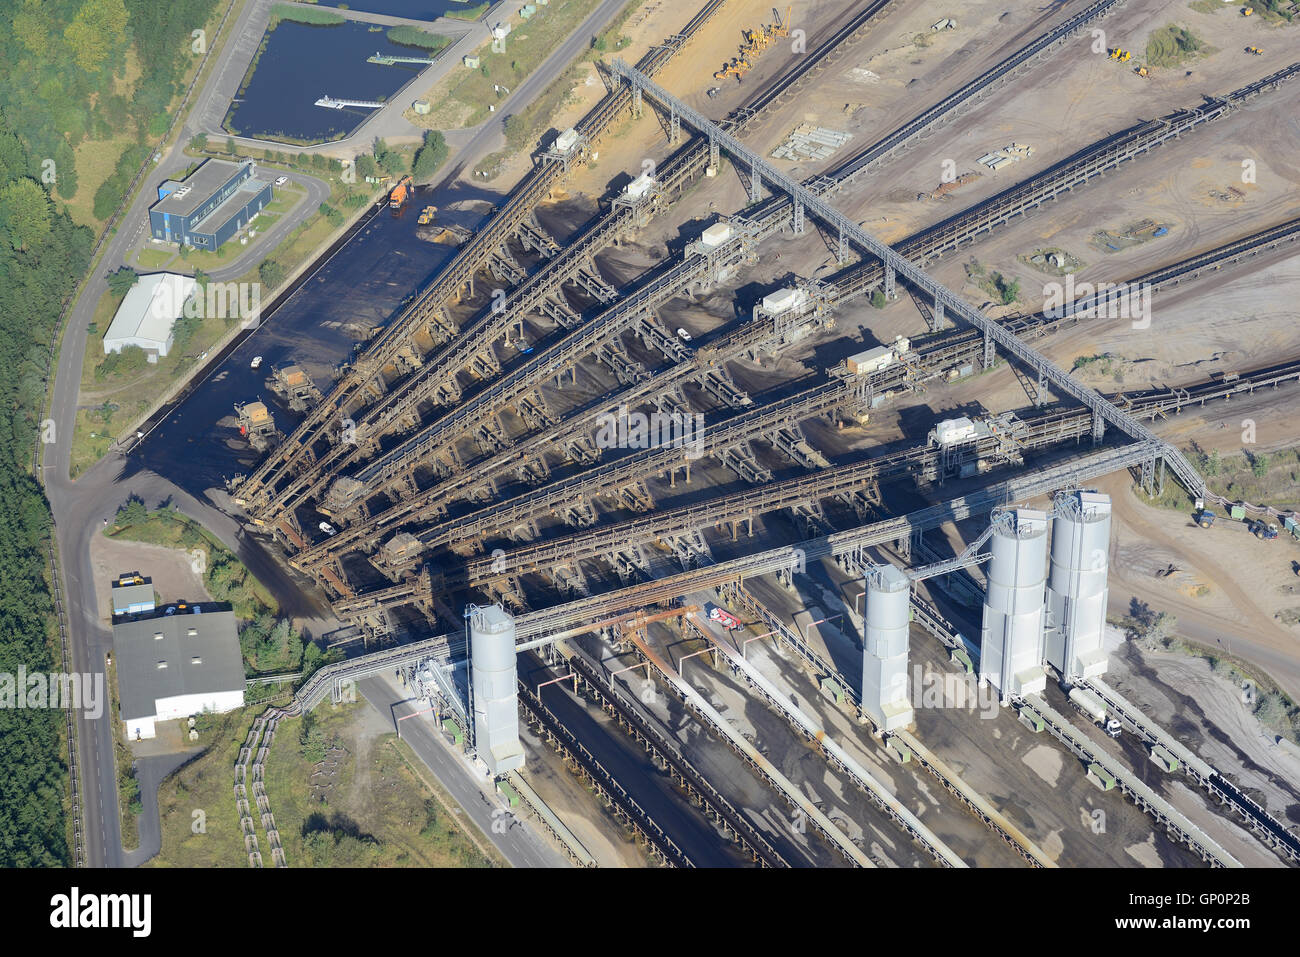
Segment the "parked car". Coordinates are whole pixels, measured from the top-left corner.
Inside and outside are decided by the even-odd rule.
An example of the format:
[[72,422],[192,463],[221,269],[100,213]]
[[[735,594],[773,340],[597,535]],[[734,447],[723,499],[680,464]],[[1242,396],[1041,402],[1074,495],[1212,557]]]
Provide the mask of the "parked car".
[[675,331],[678,338],[684,342],[688,342],[692,341],[692,335],[685,329],[680,327]]
[[262,363],[263,357],[259,355],[253,358],[250,365],[251,369],[258,369]]
[[319,523],[319,530],[328,536],[334,536],[338,531],[328,522],[323,521]]
[[281,175],[274,182],[274,186],[282,186],[287,183],[287,176]]

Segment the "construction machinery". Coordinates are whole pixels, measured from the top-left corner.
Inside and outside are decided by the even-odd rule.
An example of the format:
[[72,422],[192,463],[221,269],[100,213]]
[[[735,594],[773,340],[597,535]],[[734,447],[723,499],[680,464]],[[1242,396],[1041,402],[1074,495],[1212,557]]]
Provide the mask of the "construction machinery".
[[409,199],[413,191],[411,175],[403,175],[390,192],[389,199],[389,205],[392,210],[397,211],[401,210]]
[[1253,46],[1247,46],[1245,49],[1246,52],[1253,55],[1258,56],[1262,55],[1262,51],[1259,47]]
[[1253,15],[1254,11],[1253,6],[1247,6],[1242,9],[1242,17],[1248,17]]
[[245,404],[235,404],[235,410],[240,434],[246,437],[253,448],[258,451],[265,451],[275,440],[278,435],[273,416],[268,408],[263,402],[255,401]]
[[792,6],[788,6],[784,19],[777,9],[773,8],[774,23],[768,27],[769,36],[774,39],[788,37],[790,32],[790,28],[789,24],[792,11]]
[[292,365],[274,370],[273,376],[267,383],[271,390],[282,397],[293,412],[304,412],[321,400],[321,394],[305,371],[297,365]]
[[1147,67],[1139,65],[1134,71],[1138,76],[1145,78],[1149,78],[1150,75]]
[[1132,53],[1121,48],[1117,47],[1110,51],[1109,59],[1115,60],[1119,62],[1126,62],[1132,59]]
[[724,79],[730,76],[735,76],[739,81],[752,66],[751,62],[747,59],[743,57],[738,57],[733,59],[720,70],[714,73],[714,79]]
[[[1277,525],[1261,519],[1253,519],[1247,516],[1244,506],[1232,505],[1226,518],[1232,526],[1249,532],[1259,539],[1265,541],[1276,540],[1279,536],[1279,530]],[[1194,519],[1201,528],[1213,527],[1218,517],[1215,512],[1199,505],[1194,514]]]
[[425,207],[420,214],[417,224],[422,226],[431,224],[435,217],[437,210],[436,206],[429,205]]

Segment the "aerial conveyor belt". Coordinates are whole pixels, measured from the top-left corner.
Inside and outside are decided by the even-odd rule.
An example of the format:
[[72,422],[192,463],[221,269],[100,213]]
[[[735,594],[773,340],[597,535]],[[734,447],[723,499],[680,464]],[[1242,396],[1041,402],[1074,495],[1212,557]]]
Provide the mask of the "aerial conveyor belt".
[[643,659],[649,662],[660,674],[674,693],[709,726],[719,732],[735,751],[763,775],[788,802],[803,813],[808,823],[816,828],[856,866],[872,868],[877,866],[859,847],[787,777],[680,675],[672,665],[665,661],[636,634],[628,634],[628,638]]
[[807,737],[816,742],[826,755],[828,763],[842,770],[892,820],[938,862],[948,867],[963,868],[969,866],[892,794],[856,759],[830,737],[827,729],[801,709],[755,666],[728,644],[720,641],[706,629],[695,629],[723,653],[732,668],[743,673],[748,681],[760,691],[768,701],[785,713],[788,719]]
[[[904,729],[889,733],[884,737],[896,737],[911,750],[922,766],[973,813],[1030,864],[1037,867],[1054,868],[1058,866],[1036,844],[982,796],[967,785],[959,775],[925,748],[915,737]],[[724,593],[735,602],[736,606],[757,617],[765,628],[775,633],[802,657],[813,672],[831,677],[846,694],[861,719],[874,723],[869,715],[861,709],[861,697],[859,691],[835,666],[820,655],[795,631],[747,590],[741,582],[727,587]],[[933,608],[913,591],[911,601],[915,623],[927,628],[947,644],[960,643],[950,632],[937,632],[928,619],[943,620]]]
[[[1060,465],[1015,476],[944,503],[852,529],[791,544],[562,603],[516,616],[516,635],[531,648],[565,628],[649,605],[671,603],[690,592],[775,572],[787,572],[798,564],[860,552],[865,547],[897,541],[921,530],[961,520],[1009,501],[1028,499],[1139,464],[1151,451],[1139,444],[1095,451]],[[465,660],[469,652],[464,633],[435,635],[395,648],[380,650],[320,669],[294,694],[301,707],[310,711],[343,682],[356,681],[380,671],[430,657],[446,660]]]
[[[503,563],[493,556],[469,560],[463,578],[458,572],[447,575],[448,586],[479,586],[507,575],[511,576],[542,571],[558,563],[602,556],[633,542],[644,542],[690,530],[750,521],[764,513],[860,489],[869,483],[911,474],[929,474],[942,459],[942,448],[926,444],[736,491],[674,508],[643,513],[636,518],[538,542],[507,551]],[[1090,436],[1092,425],[1090,410],[1075,408],[1052,408],[1032,418],[1020,420],[1012,438],[1017,451],[1031,451]],[[1236,391],[1240,383],[1212,380],[1197,387],[1130,395],[1121,404],[1136,420],[1149,419],[1185,405]],[[1002,437],[994,435],[971,444],[972,459],[1005,455]],[[547,490],[535,495],[539,505],[550,504]],[[1289,373],[1289,378],[1300,378],[1299,368]]]
[[541,353],[537,354],[458,406],[449,414],[437,420],[412,437],[366,465],[353,477],[369,485],[376,485],[407,468],[409,459],[418,458],[456,437],[521,394],[532,389],[608,339],[629,328],[656,307],[676,295],[684,284],[702,275],[706,264],[704,256],[691,256],[652,281]]
[[776,335],[771,328],[748,325],[693,352],[689,360],[662,370],[626,387],[621,387],[573,412],[558,425],[517,441],[504,450],[467,462],[465,471],[434,484],[412,495],[403,495],[390,507],[364,521],[353,522],[334,536],[304,550],[291,559],[291,564],[304,570],[358,545],[364,540],[408,520],[435,504],[457,500],[475,487],[503,478],[531,459],[562,448],[566,442],[595,427],[598,417],[617,411],[621,405],[635,407],[667,389],[676,387],[708,374],[711,369],[760,346]]
[[[627,206],[614,205],[588,230],[510,293],[508,310],[488,309],[471,320],[453,339],[424,360],[420,371],[402,380],[372,403],[362,403],[356,428],[357,443],[330,450],[325,459],[312,463],[307,474],[295,477],[292,483],[258,504],[257,512],[264,521],[268,513],[293,506],[294,500],[316,493],[324,480],[319,477],[328,468],[337,469],[356,460],[365,441],[389,431],[393,424],[413,415],[420,405],[445,393],[458,393],[453,377],[532,309],[544,309],[563,284],[588,267],[591,258],[614,238],[634,214]],[[835,50],[864,30],[876,13],[887,6],[887,0],[876,0],[810,54],[798,58],[795,67],[767,87],[755,105],[735,112],[725,121],[729,130],[742,131],[766,106],[823,67]],[[656,170],[656,181],[664,193],[681,189],[689,179],[703,171],[710,159],[710,151],[704,141],[694,140]]]
[[[237,500],[256,502],[268,484],[296,453],[312,444],[352,397],[358,394],[402,346],[408,333],[425,321],[467,282],[565,173],[564,165],[551,159],[533,168],[483,229],[461,249],[433,283],[381,335],[336,384],[327,397],[297,426],[292,434],[266,458],[241,486]],[[726,0],[708,0],[681,31],[649,50],[637,63],[653,75],[716,13]],[[608,92],[576,127],[589,140],[598,137],[630,102],[630,93],[620,88]]]
[[1216,769],[1193,753],[1100,678],[1076,680],[1100,698],[1111,714],[1119,719],[1150,745],[1158,745],[1169,751],[1193,780],[1218,800],[1239,813],[1255,833],[1284,857],[1293,862],[1300,862],[1300,840],[1280,821],[1224,779]]
[[[630,207],[615,204],[584,234],[565,246],[561,258],[549,262],[509,294],[509,313],[488,312],[475,318],[471,325],[462,329],[456,341],[428,358],[426,365],[441,377],[444,369],[462,368],[471,360],[473,351],[500,337],[519,316],[532,310],[591,255],[608,244],[632,215]],[[853,40],[890,1],[875,0],[811,53],[797,57],[792,69],[768,85],[758,97],[728,117],[728,128],[740,132],[765,109],[826,64],[833,51]],[[399,416],[436,390],[436,386],[407,380],[364,411],[358,425],[358,434],[364,434],[370,422],[381,425]],[[710,158],[706,143],[696,139],[656,169],[655,181],[662,191],[673,191],[702,170]]]
[[[1033,42],[1004,62],[999,77],[1014,68],[1006,65],[1014,60],[1018,66],[1094,17],[1100,16],[1118,0],[1103,0]],[[794,83],[814,64],[818,64],[844,39],[860,30],[883,5],[873,4],[856,17],[851,24],[818,49],[798,70],[778,80],[772,89],[784,89],[787,84]],[[891,150],[918,136],[931,125],[955,110],[961,101],[949,99],[928,111],[923,122],[910,123],[905,132],[897,130],[891,139]],[[860,167],[845,167],[840,175],[816,177],[817,191],[824,194],[847,182]],[[784,207],[770,210],[763,218],[764,235],[780,227],[786,217],[787,201]],[[241,491],[240,502],[250,501],[266,461],[245,484],[246,493]],[[740,131],[754,114],[743,112],[725,122],[726,129]],[[710,149],[701,147],[691,154],[695,163],[707,162]],[[298,442],[297,430],[284,445]],[[313,430],[311,442],[319,430]]]
[[[681,364],[657,372],[657,378],[617,391],[611,402],[589,407],[564,421],[557,429],[519,443],[485,461],[472,463],[468,472],[398,501],[393,507],[364,522],[352,523],[335,537],[305,550],[292,560],[295,567],[306,569],[422,510],[435,498],[456,498],[458,491],[504,475],[527,457],[540,454],[544,445],[564,441],[593,424],[597,417],[622,404],[634,404],[645,399],[650,391],[675,385],[705,372]],[[1146,284],[1156,291],[1245,260],[1300,238],[1300,218],[1296,218],[1118,284],[1123,289]],[[933,376],[952,366],[981,360],[982,336],[976,329],[949,329],[932,338],[917,342],[907,365],[897,364],[868,376],[859,386],[873,394],[904,387],[915,372]],[[744,327],[693,353],[694,360],[704,371],[758,346],[765,330]],[[1014,334],[1024,337],[1043,336],[1080,321],[1082,308],[1060,316],[1013,316],[1000,321]],[[870,272],[879,281],[878,263],[860,263],[836,278],[834,305],[841,305],[870,286],[856,278]],[[1236,384],[1235,393],[1295,378],[1289,365],[1282,365],[1271,380],[1252,375]],[[1094,306],[1110,297],[1103,294],[1084,300]],[[753,410],[752,414],[762,414],[767,406]]]
[[[918,264],[973,239],[976,235],[1083,183],[1094,176],[1227,112],[1227,106],[1300,75],[1300,63],[1226,96],[1211,109],[1200,108],[1138,126],[1127,133],[1087,149],[1039,175],[984,202],[970,212],[932,227],[898,244],[899,253]],[[1136,280],[1158,286],[1178,282],[1209,268],[1215,268],[1294,239],[1299,231],[1292,222],[1155,272]],[[877,286],[884,276],[884,266],[873,261],[849,272],[836,287],[834,304],[842,303]],[[759,214],[756,232],[761,237],[783,228],[791,201],[785,198]],[[1116,292],[1070,305],[1058,321],[1071,321],[1074,313],[1120,295]],[[1017,336],[1021,331],[1011,323],[1002,323]],[[829,177],[842,184],[844,174],[836,172]]]
[[1158,440],[1149,429],[1028,344],[1014,336],[885,243],[863,229],[858,222],[813,193],[692,108],[621,59],[616,59],[611,68],[630,86],[676,112],[689,125],[713,138],[721,149],[751,168],[755,181],[762,180],[790,196],[795,203],[796,222],[802,211],[838,231],[842,241],[847,241],[867,255],[881,260],[887,269],[928,294],[957,319],[984,332],[987,349],[991,352],[996,345],[1038,375],[1040,394],[1048,385],[1076,400],[1092,413],[1097,439],[1107,423],[1139,442],[1157,445],[1161,457],[1192,495],[1205,495],[1205,481],[1179,449]]
[[844,384],[833,382],[733,417],[703,431],[690,449],[669,446],[644,450],[536,489],[524,492],[510,499],[435,525],[417,535],[424,547],[431,549],[441,545],[483,536],[551,512],[560,505],[572,501],[587,500],[600,493],[619,488],[687,462],[687,452],[696,457],[715,453],[750,438],[759,437],[766,431],[814,416],[843,404],[848,394]]
[[1158,824],[1164,825],[1171,835],[1194,850],[1206,861],[1217,867],[1234,868],[1243,866],[1196,825],[1136,777],[1127,767],[1113,758],[1038,695],[1013,695],[1012,700],[1020,708],[1027,707],[1041,718],[1054,736],[1082,761],[1097,764],[1109,774],[1128,797],[1140,808],[1152,816]]

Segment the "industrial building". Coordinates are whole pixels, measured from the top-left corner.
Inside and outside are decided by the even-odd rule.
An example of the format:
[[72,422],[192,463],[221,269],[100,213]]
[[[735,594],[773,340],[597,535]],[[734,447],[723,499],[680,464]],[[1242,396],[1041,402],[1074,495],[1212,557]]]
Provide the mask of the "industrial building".
[[909,643],[911,582],[902,570],[890,563],[874,569],[868,574],[864,632],[862,705],[882,732],[889,732],[908,726],[913,720],[907,677]]
[[517,674],[514,619],[498,605],[484,607],[471,606],[469,615],[474,745],[479,758],[494,777],[522,767],[524,756],[518,733]]
[[245,678],[234,613],[229,607],[213,603],[200,605],[178,602],[145,615],[114,622],[113,631],[122,721],[130,741],[154,738],[157,722],[182,718],[202,712],[224,713],[244,705]]
[[1048,532],[1048,516],[1043,510],[1016,508],[995,517],[995,526],[990,543],[991,557],[988,568],[981,637],[980,683],[991,682],[1001,693],[1005,702],[1011,694],[1041,693],[1046,685],[1046,675],[1042,666],[1044,638],[1044,605]]
[[159,199],[149,210],[151,236],[156,240],[215,251],[247,225],[273,198],[271,183],[255,178],[256,167],[252,159],[236,164],[209,158],[183,181],[168,180],[158,187]]
[[1074,678],[1093,678],[1107,671],[1107,659],[1104,643],[1108,589],[1108,556],[1111,516],[1110,496],[1088,491],[1069,491],[1057,496],[1052,524],[1051,559],[1047,595],[1050,629],[1046,638],[1045,658],[1066,682]]
[[136,572],[119,575],[113,582],[111,592],[112,615],[115,617],[151,613],[157,608],[151,579],[143,576]]
[[184,314],[185,305],[198,285],[192,277],[165,272],[142,276],[129,291],[118,308],[103,340],[104,355],[119,353],[127,346],[135,346],[145,350],[149,362],[156,363],[159,357],[168,356],[173,343],[173,329],[176,321]]

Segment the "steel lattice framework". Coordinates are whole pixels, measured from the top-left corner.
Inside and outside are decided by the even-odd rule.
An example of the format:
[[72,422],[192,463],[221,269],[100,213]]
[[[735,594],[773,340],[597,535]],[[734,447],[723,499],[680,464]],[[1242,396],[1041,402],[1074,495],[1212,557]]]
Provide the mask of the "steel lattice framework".
[[1190,493],[1203,496],[1207,490],[1203,478],[1178,450],[1159,440],[1148,428],[1101,396],[1097,391],[1077,381],[1048,358],[987,317],[886,244],[863,230],[858,223],[782,172],[703,115],[688,106],[619,57],[610,68],[633,90],[633,102],[647,96],[709,138],[710,142],[749,167],[752,181],[764,182],[791,197],[794,202],[794,220],[797,226],[805,209],[838,232],[842,241],[848,241],[884,264],[887,289],[895,276],[901,276],[930,296],[947,313],[984,332],[986,352],[990,352],[994,343],[1038,374],[1040,390],[1048,384],[1085,405],[1094,415],[1094,438],[1099,440],[1107,422],[1139,442],[1153,444]]

